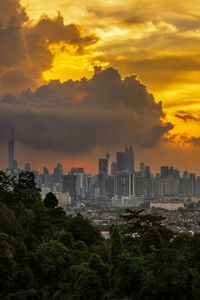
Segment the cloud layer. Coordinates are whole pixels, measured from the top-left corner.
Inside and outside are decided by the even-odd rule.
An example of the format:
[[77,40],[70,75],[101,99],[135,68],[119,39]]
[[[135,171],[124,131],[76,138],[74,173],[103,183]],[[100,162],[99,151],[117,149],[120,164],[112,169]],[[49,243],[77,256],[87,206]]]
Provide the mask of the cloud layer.
[[156,103],[152,94],[149,93],[144,85],[134,76],[130,76],[122,79],[118,71],[112,68],[107,68],[106,70],[96,67],[94,75],[89,81],[85,77],[79,81],[70,80],[66,82],[53,81],[39,88],[34,92],[29,91],[22,93],[18,96],[7,94],[1,97],[0,108],[0,127],[4,129],[5,134],[0,136],[0,143],[5,143],[7,138],[8,130],[13,123],[17,133],[17,141],[33,149],[50,149],[51,151],[69,153],[81,153],[93,150],[97,147],[106,147],[106,145],[121,146],[127,143],[132,143],[136,146],[141,147],[153,147],[158,145],[163,135],[173,127],[171,123],[165,123],[160,119],[164,117],[161,103]]
[[0,5],[1,9],[0,16],[0,89],[1,93],[13,91],[14,92],[18,92],[28,88],[35,88],[44,81],[42,75],[44,71],[50,69],[53,61],[54,55],[50,49],[51,45],[56,44],[61,47],[69,45],[74,47],[78,53],[83,53],[85,48],[98,40],[96,36],[91,34],[87,35],[82,34],[80,27],[74,24],[65,25],[63,17],[60,14],[56,17],[52,19],[47,16],[43,16],[37,23],[32,24],[24,8],[20,5],[18,0],[0,0]]

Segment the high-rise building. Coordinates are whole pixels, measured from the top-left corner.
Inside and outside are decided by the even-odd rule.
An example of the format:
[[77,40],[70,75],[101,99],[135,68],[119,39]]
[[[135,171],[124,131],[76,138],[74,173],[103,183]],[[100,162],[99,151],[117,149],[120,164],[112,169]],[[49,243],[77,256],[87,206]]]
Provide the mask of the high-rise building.
[[114,175],[117,171],[117,162],[112,162],[111,165],[111,175]]
[[63,175],[62,178],[62,192],[66,193],[67,191],[70,195],[71,197],[72,205],[76,200],[76,175],[71,175],[67,174],[69,175]]
[[161,178],[167,178],[169,174],[169,167],[167,166],[161,166],[160,170]]
[[99,159],[99,164],[98,173],[101,174],[108,174],[108,166],[107,162],[108,163],[106,158],[103,158]]
[[138,196],[144,196],[145,194],[145,176],[140,173],[142,172],[135,172],[135,195]]
[[90,174],[84,174],[84,191],[85,195],[83,195],[87,198],[90,198],[92,196],[93,180],[93,176]]
[[49,169],[47,167],[43,167],[43,175],[49,175]]
[[108,149],[106,154],[107,164],[107,174],[110,175],[110,158],[111,156]]
[[149,166],[146,166],[145,169],[145,177],[146,179],[150,179],[151,177],[151,170]]
[[125,169],[125,153],[123,152],[117,152],[116,155],[117,167],[117,171],[119,172],[123,172]]
[[25,163],[24,167],[24,171],[27,172],[31,172],[31,168],[32,170],[31,165],[30,163]]
[[134,155],[132,146],[127,147],[125,149],[124,164],[124,170],[127,172],[133,172],[134,170]]
[[171,177],[166,177],[168,178],[164,178],[156,179],[155,182],[155,195],[160,197],[171,196],[176,196],[178,195],[179,187],[179,180],[175,178]]
[[12,128],[11,135],[11,139],[8,143],[8,169],[11,171],[15,171],[13,170],[17,169],[17,161],[15,161],[14,154],[15,139],[14,132],[14,128]]
[[195,194],[196,196],[200,196],[200,176],[197,176],[196,181],[196,189]]
[[98,171],[98,184],[99,194],[99,198],[105,198],[106,196],[106,181],[108,174],[108,162],[107,158],[101,158],[100,160],[99,158]]
[[85,172],[84,168],[80,167],[76,168],[72,168],[70,171],[70,173],[71,175],[84,174]]
[[145,166],[144,162],[141,162],[140,165],[140,174],[141,176],[145,176]]
[[117,171],[120,172],[133,172],[134,170],[134,155],[132,146],[126,146],[124,152],[117,152],[116,156],[117,164]]
[[134,177],[134,173],[129,173],[125,172],[123,173],[116,173],[114,176],[114,195],[117,196],[134,196],[135,194],[135,188]]
[[58,163],[56,167],[54,169],[54,175],[53,173],[54,177],[54,183],[61,183],[62,181],[63,170],[63,166],[62,165]]

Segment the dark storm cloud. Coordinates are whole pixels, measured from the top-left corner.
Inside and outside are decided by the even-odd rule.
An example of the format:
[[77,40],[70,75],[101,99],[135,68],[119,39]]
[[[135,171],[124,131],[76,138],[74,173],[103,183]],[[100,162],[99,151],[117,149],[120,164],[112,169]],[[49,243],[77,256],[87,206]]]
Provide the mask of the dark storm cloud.
[[60,14],[55,18],[52,19],[47,16],[43,16],[35,25],[31,23],[24,9],[20,5],[18,0],[0,0],[0,51],[0,92],[5,92],[9,91],[18,92],[28,87],[36,87],[43,81],[42,77],[42,73],[46,70],[50,69],[55,55],[50,51],[49,46],[56,43],[58,44],[62,42],[66,45],[74,45],[78,54],[84,52],[84,48],[98,41],[96,35],[83,35],[80,27],[74,24],[65,25],[63,18]]
[[189,143],[195,146],[200,146],[200,137],[194,137],[194,136],[188,139],[188,141]]
[[191,137],[186,134],[182,134],[184,135],[180,135],[179,140],[181,141],[179,142],[183,144],[181,145],[186,145],[188,144],[193,146],[198,147],[200,146],[200,136],[191,136]]
[[[118,71],[112,68],[109,68],[103,71],[99,68],[95,68],[95,73],[92,79],[88,80],[84,78],[79,81],[69,81],[62,83],[54,81],[37,89],[34,93],[29,91],[23,93],[18,96],[13,96],[8,94],[1,97],[0,106],[0,126],[8,135],[8,129],[13,123],[16,129],[18,142],[35,149],[45,149],[57,152],[74,153],[80,153],[92,150],[97,147],[103,147],[109,144],[115,146],[120,146],[126,143],[132,143],[136,146],[141,147],[153,147],[157,145],[165,133],[172,129],[172,124],[161,121],[164,116],[161,103],[156,103],[152,94],[147,91],[146,87],[139,82],[135,76],[129,76],[122,80]],[[5,134],[0,136],[0,142],[5,143],[7,138]]]
[[0,16],[1,24],[2,26],[6,26],[13,17],[17,18],[21,24],[22,23],[25,22],[28,18],[24,8],[20,5],[20,1],[18,0],[0,0]]
[[196,122],[200,122],[200,117],[195,116],[193,113],[181,110],[179,111],[175,114],[175,118],[176,117],[184,121],[185,122],[191,121]]
[[0,27],[0,45],[1,43],[0,52],[0,68],[3,67],[11,67],[19,64],[25,59],[26,55],[26,50],[25,43],[22,31],[19,23],[17,19],[13,18],[9,21],[9,22],[6,27]]
[[36,33],[37,35],[39,34],[43,37],[47,38],[50,43],[57,43],[61,41],[67,41],[68,43],[80,45],[85,45],[89,44],[89,45],[97,41],[97,37],[94,35],[87,36],[83,37],[81,34],[81,28],[78,26],[73,24],[65,25],[64,22],[63,18],[59,13],[56,18],[52,19],[51,19],[47,16],[42,17],[42,19],[34,26],[30,32],[33,34]]

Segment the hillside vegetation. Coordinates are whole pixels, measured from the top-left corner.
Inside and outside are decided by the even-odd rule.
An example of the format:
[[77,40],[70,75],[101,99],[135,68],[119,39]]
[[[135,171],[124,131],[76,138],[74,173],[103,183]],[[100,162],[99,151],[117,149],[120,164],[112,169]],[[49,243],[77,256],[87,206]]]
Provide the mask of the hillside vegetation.
[[111,240],[103,240],[100,235],[98,229],[92,225],[80,215],[74,217],[66,215],[62,208],[57,206],[57,201],[52,195],[43,202],[34,181],[34,175],[30,173],[21,173],[18,179],[0,172],[0,299],[5,300],[111,300],[119,299],[150,300],[200,300],[200,234],[190,235],[173,233],[163,226],[161,217],[146,215],[141,211],[127,210],[122,217],[124,221],[122,225],[111,226]]

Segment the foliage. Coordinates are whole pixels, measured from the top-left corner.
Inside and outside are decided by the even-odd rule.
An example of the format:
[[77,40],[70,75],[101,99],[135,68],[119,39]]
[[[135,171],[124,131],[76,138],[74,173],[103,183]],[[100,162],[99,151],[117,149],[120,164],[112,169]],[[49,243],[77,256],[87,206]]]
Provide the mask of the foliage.
[[51,208],[55,208],[58,204],[58,200],[55,195],[51,192],[49,192],[46,196],[44,200],[44,203],[46,207]]
[[166,300],[170,299],[187,300],[200,300],[200,234],[193,235],[172,232],[163,226],[161,217],[147,214],[142,210],[126,210],[122,217],[122,224],[110,227],[111,239],[107,241],[102,239],[97,228],[93,226],[79,214],[75,216],[67,216],[62,208],[58,207],[54,197],[44,203],[41,199],[40,193],[35,184],[33,173],[21,173],[18,179],[0,172],[0,299],[5,300],[114,300],[122,299],[132,300]]

